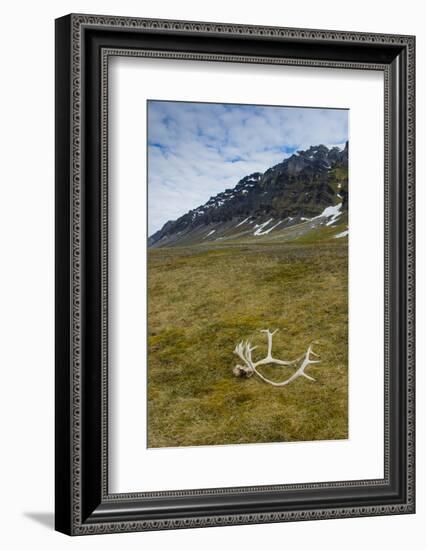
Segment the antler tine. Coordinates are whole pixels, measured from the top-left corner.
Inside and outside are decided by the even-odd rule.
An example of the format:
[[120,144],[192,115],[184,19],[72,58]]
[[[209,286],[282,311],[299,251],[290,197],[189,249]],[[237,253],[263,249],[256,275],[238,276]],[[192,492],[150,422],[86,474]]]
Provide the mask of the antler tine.
[[314,344],[311,344],[308,348],[307,354],[306,354],[308,362],[308,363],[312,364],[314,363],[318,363],[322,362],[318,360],[311,360],[310,357],[311,354],[316,357],[319,357],[319,355],[314,352],[313,353],[312,346]]
[[315,344],[319,344],[322,342],[318,341],[313,341],[310,346],[310,353],[316,357],[319,357],[319,355],[317,354],[312,350],[312,346]]
[[254,371],[255,370],[255,366],[252,359],[252,351],[258,348],[255,346],[251,347],[249,342],[247,342],[247,346],[246,351],[247,360],[250,364]]
[[280,329],[276,329],[272,332],[268,329],[261,329],[260,332],[266,333],[272,335],[272,336],[276,334],[279,330]]
[[312,350],[312,343],[311,346],[309,348],[309,354],[310,354],[316,357],[319,357],[319,355]]
[[241,342],[237,344],[234,350],[234,353],[238,355],[240,355],[242,348],[242,342]]
[[236,347],[234,351],[234,352],[250,369],[252,368],[250,364],[249,357],[248,359],[247,355],[243,341],[241,341]]

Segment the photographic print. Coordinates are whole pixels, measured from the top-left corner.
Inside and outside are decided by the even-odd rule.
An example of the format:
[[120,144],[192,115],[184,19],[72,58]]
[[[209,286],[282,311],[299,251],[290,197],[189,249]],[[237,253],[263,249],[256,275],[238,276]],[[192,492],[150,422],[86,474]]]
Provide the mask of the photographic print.
[[348,439],[348,276],[349,207],[348,162],[349,151],[348,110],[343,109],[148,100],[147,105],[148,179],[148,379],[148,448]]

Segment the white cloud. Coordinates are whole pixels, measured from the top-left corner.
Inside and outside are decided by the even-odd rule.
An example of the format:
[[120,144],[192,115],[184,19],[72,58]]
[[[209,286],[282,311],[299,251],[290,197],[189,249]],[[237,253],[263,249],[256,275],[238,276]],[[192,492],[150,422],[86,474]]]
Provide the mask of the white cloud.
[[150,234],[161,228],[168,220],[177,218],[189,210],[195,208],[226,188],[233,188],[242,177],[254,172],[262,172],[290,155],[296,150],[319,144],[340,145],[348,139],[348,112],[343,110],[197,103],[149,101],[148,110],[148,172],[149,230]]

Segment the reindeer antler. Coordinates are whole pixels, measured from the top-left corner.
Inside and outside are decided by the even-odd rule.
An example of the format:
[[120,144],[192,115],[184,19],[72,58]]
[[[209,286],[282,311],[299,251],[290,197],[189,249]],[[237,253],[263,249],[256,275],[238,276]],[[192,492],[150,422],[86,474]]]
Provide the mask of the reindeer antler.
[[[252,347],[248,340],[245,342],[241,341],[235,348],[234,353],[240,357],[245,365],[236,365],[233,370],[234,375],[238,377],[241,376],[250,377],[254,374],[258,375],[262,380],[276,387],[284,386],[290,383],[298,377],[303,376],[312,381],[316,380],[305,373],[305,368],[311,364],[319,363],[320,361],[311,359],[311,355],[315,357],[319,357],[312,349],[312,343],[308,348],[305,354],[292,361],[286,361],[275,359],[272,355],[272,340],[278,329],[271,333],[268,329],[259,331],[266,333],[268,345],[267,354],[265,358],[258,361],[254,362],[252,358],[252,352],[257,346]],[[292,366],[300,362],[302,361],[298,369],[286,380],[282,382],[275,382],[267,378],[258,371],[257,367],[268,364],[274,364],[282,366]]]

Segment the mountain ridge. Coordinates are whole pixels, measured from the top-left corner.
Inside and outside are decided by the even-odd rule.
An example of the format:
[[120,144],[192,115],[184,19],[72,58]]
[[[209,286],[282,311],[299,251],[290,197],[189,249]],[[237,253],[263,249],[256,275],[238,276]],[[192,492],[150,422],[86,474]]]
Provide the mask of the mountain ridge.
[[204,241],[224,239],[236,234],[245,233],[258,237],[301,222],[321,219],[328,224],[330,220],[336,221],[348,209],[348,163],[349,145],[347,141],[344,148],[333,147],[329,148],[322,144],[298,151],[281,162],[267,169],[264,173],[255,172],[240,179],[235,186],[213,196],[205,203],[174,220],[170,220],[148,238],[148,247],[178,246]]

